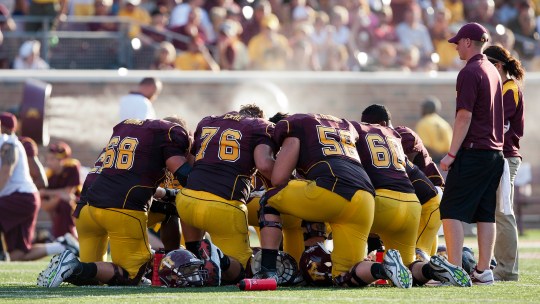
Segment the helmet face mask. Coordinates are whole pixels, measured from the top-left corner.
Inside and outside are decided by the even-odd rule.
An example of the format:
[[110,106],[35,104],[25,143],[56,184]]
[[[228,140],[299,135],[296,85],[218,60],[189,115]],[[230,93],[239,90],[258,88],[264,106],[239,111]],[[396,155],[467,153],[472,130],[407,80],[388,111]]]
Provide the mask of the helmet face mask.
[[179,249],[169,252],[162,260],[159,269],[159,276],[164,285],[175,288],[184,287],[189,287],[193,286],[198,287],[203,286],[205,278],[206,272],[203,268],[203,262],[190,252],[184,249]]
[[[292,256],[285,252],[279,250],[276,263],[278,280],[278,285],[283,286],[290,286],[295,284],[299,276],[299,272],[297,264],[295,260]],[[261,268],[262,255],[262,251],[257,251],[254,255],[251,260],[251,271],[256,274]]]

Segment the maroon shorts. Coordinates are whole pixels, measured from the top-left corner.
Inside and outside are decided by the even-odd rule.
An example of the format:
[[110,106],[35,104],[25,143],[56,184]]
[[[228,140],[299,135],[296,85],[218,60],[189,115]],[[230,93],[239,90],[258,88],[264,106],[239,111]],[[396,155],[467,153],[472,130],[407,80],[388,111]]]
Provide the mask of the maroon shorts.
[[16,192],[11,195],[0,197],[0,228],[4,234],[5,239],[8,252],[16,250],[21,250],[26,253],[31,249],[33,240],[36,222],[41,201],[38,192],[34,193],[22,193]]

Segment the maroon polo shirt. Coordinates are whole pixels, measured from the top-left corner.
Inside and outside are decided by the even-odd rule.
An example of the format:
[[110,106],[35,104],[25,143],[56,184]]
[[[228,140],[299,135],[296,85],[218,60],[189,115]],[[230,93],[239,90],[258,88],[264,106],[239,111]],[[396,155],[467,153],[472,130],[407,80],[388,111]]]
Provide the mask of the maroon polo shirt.
[[477,54],[468,60],[467,65],[458,73],[456,88],[457,93],[456,104],[456,113],[462,108],[472,113],[472,120],[466,136],[462,144],[462,148],[493,150],[503,151],[504,115],[504,111],[502,93],[502,85],[500,77],[494,65],[490,63],[485,55],[481,54]]

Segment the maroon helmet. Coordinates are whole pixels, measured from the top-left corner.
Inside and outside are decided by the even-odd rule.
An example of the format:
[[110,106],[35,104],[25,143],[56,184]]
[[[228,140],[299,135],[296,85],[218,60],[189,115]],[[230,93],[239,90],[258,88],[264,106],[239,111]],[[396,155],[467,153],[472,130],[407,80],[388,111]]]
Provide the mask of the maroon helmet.
[[300,269],[305,281],[309,284],[315,286],[333,286],[332,275],[332,263],[330,253],[324,246],[322,243],[317,243],[304,251],[301,257],[299,265]]
[[162,260],[159,269],[159,276],[164,285],[168,287],[176,287],[203,286],[204,278],[206,273],[203,267],[203,261],[197,258],[194,254],[187,250],[183,249],[179,249],[172,251],[165,255]]

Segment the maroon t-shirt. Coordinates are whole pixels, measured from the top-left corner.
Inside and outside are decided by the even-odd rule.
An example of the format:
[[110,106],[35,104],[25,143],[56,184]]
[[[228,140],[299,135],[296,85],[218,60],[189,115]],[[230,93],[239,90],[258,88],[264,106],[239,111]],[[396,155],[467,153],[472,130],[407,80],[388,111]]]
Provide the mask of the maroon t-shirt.
[[444,179],[435,163],[433,161],[419,136],[411,129],[407,127],[403,126],[399,126],[394,128],[401,136],[401,141],[405,154],[410,155],[408,154],[417,153],[414,159],[410,159],[415,165],[419,167],[422,172],[428,177],[435,186],[444,187]]
[[477,54],[468,60],[467,65],[458,73],[456,88],[457,94],[456,103],[456,114],[461,108],[473,113],[471,123],[465,138],[462,144],[462,148],[493,150],[503,151],[504,115],[501,78],[497,70],[493,64],[489,62],[486,56],[482,54]]
[[357,148],[360,158],[365,169],[375,188],[376,189],[386,189],[406,193],[414,193],[414,189],[406,172],[406,157],[402,149],[400,136],[396,131],[391,128],[379,125],[355,122],[351,122],[359,134],[359,139],[357,143]]
[[[116,125],[103,154],[97,161],[96,171],[88,175],[83,191],[85,196],[80,198],[86,200],[90,205],[101,208],[120,208],[143,211],[148,211],[153,194],[165,176],[166,160],[173,156],[186,156],[189,151],[190,145],[189,135],[186,130],[177,124],[162,120],[148,120],[127,119]],[[102,162],[101,168],[98,163]]]
[[509,129],[504,135],[504,145],[503,149],[504,157],[521,157],[519,150],[520,147],[519,142],[524,133],[524,112],[523,95],[520,88],[513,79],[507,79],[503,85],[504,119],[505,124],[509,124]]
[[298,173],[308,180],[316,181],[317,185],[350,200],[358,190],[368,191],[374,195],[375,191],[361,163],[356,147],[356,143],[358,139],[358,133],[350,122],[330,115],[316,114],[294,114],[276,123],[273,139],[279,147],[287,137],[294,137],[300,139],[300,149],[298,162],[296,166]]
[[194,190],[209,192],[228,200],[238,200],[246,203],[249,197],[251,185],[251,176],[255,170],[254,149],[261,144],[269,145],[275,151],[271,136],[274,124],[263,119],[243,116],[236,112],[230,112],[220,116],[210,116],[203,118],[196,128],[192,153],[196,158],[193,168],[189,176],[186,188]]

